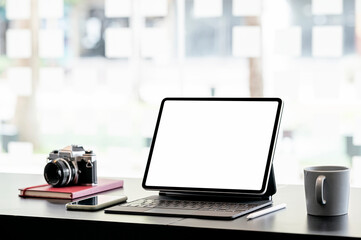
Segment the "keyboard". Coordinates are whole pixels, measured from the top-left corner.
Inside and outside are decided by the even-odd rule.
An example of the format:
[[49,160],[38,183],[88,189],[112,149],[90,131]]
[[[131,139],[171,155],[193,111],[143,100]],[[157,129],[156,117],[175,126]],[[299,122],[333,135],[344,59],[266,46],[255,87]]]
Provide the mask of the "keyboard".
[[180,209],[188,209],[204,211],[204,210],[211,211],[227,211],[231,212],[247,210],[253,208],[258,204],[249,204],[229,202],[213,202],[201,201],[179,200],[169,200],[147,199],[141,199],[128,203],[124,204],[123,206],[146,208],[157,208]]
[[106,213],[119,213],[134,214],[157,215],[178,216],[189,217],[208,218],[233,219],[251,212],[271,204],[270,200],[251,201],[243,202],[209,201],[186,200],[184,199],[176,199],[159,196],[152,196],[152,197],[140,199],[118,205],[105,210]]

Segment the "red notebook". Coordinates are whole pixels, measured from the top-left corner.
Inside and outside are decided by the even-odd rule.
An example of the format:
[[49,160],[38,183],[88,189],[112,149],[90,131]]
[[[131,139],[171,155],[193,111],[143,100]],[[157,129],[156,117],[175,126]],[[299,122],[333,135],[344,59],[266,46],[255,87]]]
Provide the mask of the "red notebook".
[[105,179],[99,179],[97,185],[93,186],[70,186],[57,188],[47,184],[35,186],[24,188],[18,189],[20,190],[19,197],[33,197],[46,198],[69,199],[73,199],[109,190],[123,187],[123,180]]

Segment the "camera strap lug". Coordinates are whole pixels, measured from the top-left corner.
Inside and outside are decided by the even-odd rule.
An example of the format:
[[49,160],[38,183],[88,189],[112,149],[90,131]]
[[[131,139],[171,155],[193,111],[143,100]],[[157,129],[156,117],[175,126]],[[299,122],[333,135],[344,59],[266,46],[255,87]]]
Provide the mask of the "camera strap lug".
[[93,164],[91,160],[89,159],[86,164],[87,169],[88,168],[92,168],[93,166]]

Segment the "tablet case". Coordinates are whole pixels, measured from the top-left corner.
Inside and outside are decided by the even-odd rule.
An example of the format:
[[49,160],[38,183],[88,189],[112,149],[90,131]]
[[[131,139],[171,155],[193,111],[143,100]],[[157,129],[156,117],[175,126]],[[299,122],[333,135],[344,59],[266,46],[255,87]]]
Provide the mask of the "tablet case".
[[194,193],[178,191],[161,191],[160,190],[159,195],[170,196],[175,196],[179,195],[184,196],[204,197],[209,198],[209,197],[216,198],[228,198],[247,199],[251,199],[268,200],[272,200],[272,196],[277,192],[277,190],[274,171],[273,164],[272,164],[268,182],[267,188],[264,194],[262,195],[257,195],[235,194],[228,194],[222,193],[222,196],[218,196],[220,195],[216,193],[215,194],[209,193],[202,193],[198,192]]

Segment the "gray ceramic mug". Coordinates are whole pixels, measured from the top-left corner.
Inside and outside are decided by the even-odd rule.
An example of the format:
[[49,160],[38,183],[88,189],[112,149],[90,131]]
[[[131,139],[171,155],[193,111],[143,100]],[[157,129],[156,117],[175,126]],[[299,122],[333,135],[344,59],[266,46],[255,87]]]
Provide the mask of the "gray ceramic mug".
[[334,216],[343,215],[348,213],[348,209],[350,182],[350,173],[349,168],[341,166],[316,166],[312,167],[308,167],[304,169],[304,182],[306,201],[307,213],[311,215],[322,216]]

